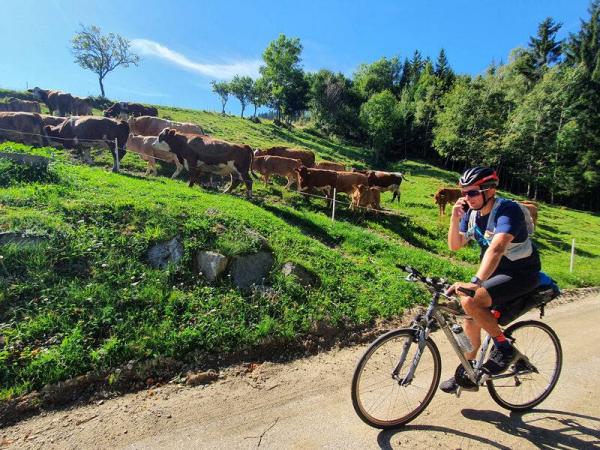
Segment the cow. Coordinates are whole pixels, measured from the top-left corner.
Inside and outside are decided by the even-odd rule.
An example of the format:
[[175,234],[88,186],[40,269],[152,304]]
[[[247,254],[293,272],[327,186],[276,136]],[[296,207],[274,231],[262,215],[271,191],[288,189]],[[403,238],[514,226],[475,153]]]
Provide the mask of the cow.
[[350,208],[353,210],[360,208],[367,209],[371,209],[376,211],[381,209],[380,202],[380,190],[375,187],[370,187],[364,184],[360,184],[358,185],[353,185],[353,191],[351,197],[351,204]]
[[[74,148],[83,152],[84,159],[90,161],[89,152],[89,146],[98,145],[99,141],[107,145],[111,151],[113,156],[113,172],[118,172],[118,163],[126,153],[125,148],[129,133],[129,125],[124,121],[118,121],[108,118],[89,116],[82,117],[72,117],[66,120],[62,124],[54,126],[48,125],[43,128],[49,137],[57,142],[66,148]],[[115,146],[115,138],[117,141]]]
[[138,135],[149,136],[158,136],[164,128],[169,128],[183,133],[192,134],[205,135],[205,133],[201,126],[191,123],[182,123],[150,116],[142,116],[140,117],[131,117],[128,121],[131,133]]
[[538,211],[538,207],[537,203],[530,201],[524,200],[526,201],[518,201],[529,210],[533,222],[535,227],[537,227]]
[[104,117],[111,117],[115,118],[121,116],[130,116],[134,117],[147,116],[158,117],[158,112],[157,108],[153,107],[148,107],[138,103],[117,102],[104,111]]
[[65,117],[55,116],[44,114],[40,114],[41,119],[42,117],[43,124],[44,126],[49,125],[54,126],[62,124],[67,118]]
[[43,146],[48,144],[44,132],[42,119],[39,114],[22,112],[0,112],[0,141],[9,140],[26,144]]
[[295,159],[268,155],[270,156],[262,156],[254,157],[253,166],[253,170],[263,175],[263,181],[266,187],[271,174],[278,175],[287,179],[286,189],[290,187],[293,183],[297,181],[297,174],[296,170],[303,164],[299,160]]
[[8,98],[6,102],[0,102],[0,111],[25,112],[40,113],[40,106],[38,102],[34,101],[23,100],[15,98]]
[[173,179],[177,177],[183,168],[183,166],[175,154],[171,152],[168,144],[159,142],[157,136],[142,136],[130,134],[125,147],[132,152],[140,155],[141,159],[147,161],[148,166],[144,176],[148,176],[152,172],[154,176],[157,176],[156,159],[175,164],[176,170],[171,177]]
[[59,116],[76,115],[91,115],[92,110],[87,100],[71,95],[71,94],[56,90],[46,90],[36,87],[27,91],[32,94],[47,105],[51,115],[57,112]]
[[392,202],[396,199],[400,202],[400,186],[402,181],[406,179],[402,173],[398,172],[392,172],[376,171],[370,170],[372,171],[367,171],[368,185],[374,187],[378,187],[382,192],[387,191],[393,192]]
[[321,169],[308,168],[303,165],[299,168],[294,170],[298,173],[298,192],[307,191],[310,189],[315,189],[325,193],[329,203],[330,203],[334,189],[337,183],[338,172]]
[[239,179],[243,180],[246,186],[246,194],[249,199],[252,195],[252,180],[249,173],[256,177],[252,171],[253,153],[251,147],[247,145],[235,144],[215,139],[204,135],[188,134],[169,128],[164,128],[158,136],[159,142],[164,142],[168,144],[172,152],[179,158],[184,161],[190,173],[189,187],[193,187],[194,183],[198,181],[200,171],[223,175],[229,174],[232,182],[224,192],[231,192],[239,183]]
[[434,194],[434,199],[435,203],[439,206],[439,215],[441,216],[445,214],[445,209],[447,204],[453,204],[462,196],[461,189],[455,188],[441,188]]
[[315,162],[315,155],[312,151],[308,150],[300,149],[277,146],[264,150],[256,149],[253,156],[266,156],[270,155],[296,159],[300,160],[305,167],[310,168],[314,166]]
[[337,172],[336,191],[338,193],[345,193],[350,196],[354,190],[353,186],[361,184],[368,185],[368,176],[360,173],[346,171],[342,172],[341,171]]
[[313,168],[321,169],[337,171],[345,171],[347,170],[345,166],[343,164],[334,162],[326,161],[322,161],[315,164]]

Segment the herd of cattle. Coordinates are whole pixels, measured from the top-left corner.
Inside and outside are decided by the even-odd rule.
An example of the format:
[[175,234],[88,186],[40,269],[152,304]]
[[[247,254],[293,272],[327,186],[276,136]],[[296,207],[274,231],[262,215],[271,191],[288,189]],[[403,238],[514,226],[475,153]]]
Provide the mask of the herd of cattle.
[[[104,111],[104,116],[91,116],[92,108],[87,100],[59,91],[36,88],[30,90],[31,94],[47,105],[51,115],[40,114],[40,103],[15,99],[0,104],[0,140],[10,140],[35,145],[52,145],[79,150],[86,162],[92,162],[89,153],[90,147],[103,143],[111,150],[113,158],[113,171],[118,171],[119,162],[128,149],[137,154],[148,163],[146,174],[157,174],[156,159],[176,165],[172,178],[177,177],[184,167],[190,172],[189,187],[199,182],[200,172],[231,177],[227,193],[244,181],[248,198],[252,195],[252,175],[257,178],[255,172],[260,173],[266,186],[271,176],[280,176],[287,180],[286,189],[296,183],[298,191],[309,192],[321,191],[330,202],[335,193],[346,193],[351,200],[350,209],[363,208],[380,211],[380,192],[389,191],[393,193],[392,201],[399,200],[401,183],[405,178],[402,173],[348,168],[341,163],[326,161],[317,162],[314,153],[310,150],[277,146],[262,150],[243,144],[235,144],[208,136],[198,124],[182,123],[159,118],[157,109],[134,103],[119,102]],[[434,199],[439,206],[440,216],[444,214],[446,204],[455,202],[461,194],[459,189],[442,188],[435,194]],[[537,209],[531,213],[537,219]]]

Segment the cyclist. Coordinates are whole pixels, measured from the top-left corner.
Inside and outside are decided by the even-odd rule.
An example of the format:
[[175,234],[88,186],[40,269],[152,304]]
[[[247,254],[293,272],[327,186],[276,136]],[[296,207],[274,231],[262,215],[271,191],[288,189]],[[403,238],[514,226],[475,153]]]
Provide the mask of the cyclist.
[[[476,239],[481,249],[479,269],[468,283],[462,282],[454,283],[447,292],[448,295],[455,293],[460,297],[463,308],[467,314],[463,327],[473,346],[473,350],[464,354],[468,360],[474,360],[481,342],[481,331],[482,327],[493,339],[494,345],[487,361],[483,364],[482,369],[490,375],[502,373],[513,363],[516,357],[516,351],[512,344],[504,335],[498,325],[496,317],[491,313],[491,308],[501,308],[505,303],[535,289],[539,285],[538,276],[541,266],[539,255],[529,236],[528,225],[522,209],[516,202],[496,197],[496,189],[499,179],[495,171],[487,167],[474,167],[464,172],[459,181],[463,196],[458,199],[453,207],[448,236],[448,245],[453,252],[466,245],[469,240]],[[455,392],[458,387],[454,377],[440,384],[441,391],[450,393]],[[459,286],[476,292],[472,297],[458,290]],[[476,389],[474,385],[462,388],[469,390]],[[487,223],[491,217],[492,223]]]

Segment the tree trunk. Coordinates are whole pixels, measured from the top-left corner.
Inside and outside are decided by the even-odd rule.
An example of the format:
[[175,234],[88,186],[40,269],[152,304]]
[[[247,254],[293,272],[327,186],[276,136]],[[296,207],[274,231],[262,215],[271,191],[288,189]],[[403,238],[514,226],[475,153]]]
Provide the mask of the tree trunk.
[[226,102],[222,102],[222,115],[225,115],[225,108]]
[[103,84],[103,77],[101,76],[99,76],[99,82],[101,93],[101,97],[105,98],[105,92]]
[[256,104],[252,105],[254,106],[254,115],[253,113],[254,118],[256,118],[257,106]]

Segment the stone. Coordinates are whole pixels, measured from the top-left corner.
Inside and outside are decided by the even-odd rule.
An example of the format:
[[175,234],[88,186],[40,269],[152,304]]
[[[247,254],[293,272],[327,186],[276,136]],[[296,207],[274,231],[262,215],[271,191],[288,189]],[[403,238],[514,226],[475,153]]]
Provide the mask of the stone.
[[274,259],[271,253],[264,251],[252,254],[233,257],[230,267],[230,273],[232,281],[239,289],[246,289],[253,285],[263,284],[264,279],[267,277],[274,263]]
[[227,257],[216,252],[208,251],[202,251],[197,254],[197,266],[200,273],[206,279],[211,282],[215,281],[226,269],[228,261]]
[[157,243],[148,250],[148,257],[150,264],[153,268],[158,268],[163,269],[167,267],[170,262],[176,265],[180,262],[183,257],[183,246],[177,237],[170,240]]
[[291,262],[287,262],[282,268],[282,273],[286,276],[294,276],[302,286],[307,287],[313,287],[317,286],[320,282],[319,278],[314,274],[305,268],[300,265]]
[[204,372],[189,373],[186,378],[186,384],[189,386],[197,386],[203,384],[207,384],[213,382],[217,380],[219,375],[215,370],[209,370]]

